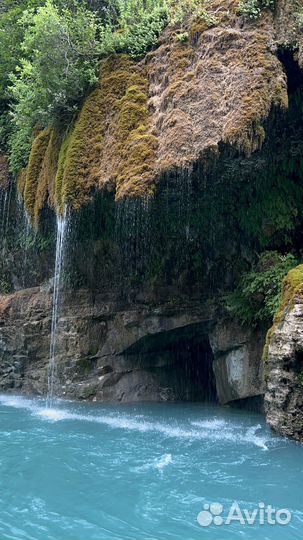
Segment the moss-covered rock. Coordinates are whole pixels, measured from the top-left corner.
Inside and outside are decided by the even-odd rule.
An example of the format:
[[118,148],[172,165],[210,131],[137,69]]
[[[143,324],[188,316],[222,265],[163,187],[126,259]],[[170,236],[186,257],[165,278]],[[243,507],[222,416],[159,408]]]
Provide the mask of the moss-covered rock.
[[[287,83],[284,70],[273,45],[281,46],[282,34],[287,45],[293,46],[294,35],[299,39],[298,25],[289,35],[283,31],[285,20],[294,20],[295,5],[290,9],[283,0],[278,0],[276,16],[266,9],[257,21],[244,21],[238,11],[239,0],[211,0],[206,6],[202,16],[187,17],[181,24],[177,23],[164,31],[158,46],[141,61],[136,62],[126,55],[116,55],[101,61],[99,85],[86,100],[73,128],[65,135],[63,144],[59,153],[60,137],[48,129],[49,147],[45,135],[40,134],[33,145],[26,181],[26,205],[31,216],[37,222],[43,206],[47,201],[62,213],[65,203],[77,210],[90,201],[95,191],[106,187],[116,191],[116,199],[126,197],[144,197],[153,195],[162,176],[178,169],[189,169],[199,161],[213,163],[226,146],[244,156],[250,156],[262,147],[266,138],[266,121],[273,109],[286,109],[288,105]],[[45,172],[41,171],[51,170],[48,181]],[[47,148],[42,149],[42,138]],[[186,39],[179,39],[180,35],[186,35]]]
[[153,181],[152,167],[155,157],[156,138],[149,133],[150,121],[150,113],[148,107],[148,82],[144,75],[144,69],[124,55],[111,58],[103,62],[100,72],[100,80],[98,88],[88,97],[73,130],[63,144],[60,154],[56,183],[56,203],[61,212],[64,204],[68,204],[76,210],[90,201],[94,190],[109,183],[116,184],[117,197],[121,196],[129,182],[141,184],[141,194],[144,190],[144,181],[149,178]]
[[283,322],[285,316],[292,307],[297,296],[303,297],[303,264],[302,264],[289,271],[289,272],[283,281],[283,287],[280,305],[275,315],[272,327],[269,330],[267,334],[265,345],[263,353],[263,358],[265,362],[268,360],[270,343],[273,336],[278,328]]
[[267,420],[273,429],[284,436],[291,437],[303,443],[303,428],[302,417],[303,395],[302,379],[303,367],[303,331],[302,324],[303,302],[303,263],[289,272],[284,281],[283,293],[280,307],[275,317],[273,325],[268,334],[264,355],[266,359],[266,375],[267,385],[265,397]]
[[57,172],[59,154],[62,143],[62,131],[57,127],[52,127],[50,133],[49,140],[42,163],[39,178],[35,200],[34,215],[34,221],[37,226],[39,222],[41,213],[47,202],[51,208],[55,208],[55,180]]
[[52,126],[38,134],[33,143],[28,166],[27,168],[20,171],[17,182],[19,191],[24,197],[25,207],[32,222],[35,226],[38,226],[41,213],[46,204],[53,208],[55,207],[55,198],[54,194],[55,180],[57,172],[59,155],[63,137],[62,130],[56,126]]
[[26,179],[24,189],[24,201],[26,209],[32,221],[34,221],[35,215],[36,198],[39,187],[39,178],[42,170],[42,166],[45,155],[50,139],[51,129],[46,129],[38,134],[33,143],[30,156],[26,174]]
[[283,316],[285,310],[289,305],[289,303],[294,301],[295,296],[298,294],[302,294],[303,284],[303,264],[301,264],[294,268],[295,269],[290,270],[283,282],[283,288],[281,304],[277,313],[275,319],[279,322]]
[[24,193],[26,181],[27,173],[27,168],[24,168],[20,170],[17,176],[17,187],[19,194],[23,197],[24,197]]

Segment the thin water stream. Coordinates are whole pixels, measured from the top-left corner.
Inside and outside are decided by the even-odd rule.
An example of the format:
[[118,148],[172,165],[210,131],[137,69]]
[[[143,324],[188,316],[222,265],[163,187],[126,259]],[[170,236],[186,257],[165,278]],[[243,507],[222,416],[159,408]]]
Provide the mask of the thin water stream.
[[54,398],[57,370],[57,366],[56,355],[58,327],[60,313],[61,295],[61,287],[62,283],[61,280],[64,261],[66,242],[66,236],[68,220],[67,209],[65,208],[63,216],[57,215],[57,222],[56,252],[55,263],[54,281],[53,290],[53,305],[52,310],[51,333],[48,379],[48,393],[47,397],[48,405],[51,406]]
[[3,240],[6,236],[8,228],[10,211],[11,202],[13,187],[13,182],[11,181],[8,186],[4,188],[0,188],[0,236]]

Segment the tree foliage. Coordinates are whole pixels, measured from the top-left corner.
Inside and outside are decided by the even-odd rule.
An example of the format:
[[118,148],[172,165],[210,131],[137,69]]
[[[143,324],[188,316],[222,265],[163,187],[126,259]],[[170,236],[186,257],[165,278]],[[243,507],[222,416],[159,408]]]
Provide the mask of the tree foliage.
[[293,254],[282,255],[275,251],[269,251],[260,255],[258,262],[254,270],[243,275],[235,292],[228,296],[227,301],[227,308],[230,313],[237,318],[244,324],[255,325],[261,322],[267,322],[272,320],[280,304],[283,280],[290,270],[296,266],[297,262]]
[[115,0],[115,8],[114,12],[115,18],[108,18],[101,30],[101,51],[104,56],[112,52],[125,52],[134,57],[142,55],[157,41],[161,32],[168,22],[169,18],[168,3],[164,0],[127,0]]
[[263,9],[269,9],[274,10],[276,5],[276,0],[240,0],[239,6],[239,10],[242,15],[246,18],[251,20],[256,19],[260,16]]
[[[21,46],[22,57],[16,70],[11,75],[10,93],[13,100],[12,109],[12,117],[14,128],[10,143],[12,168],[17,171],[27,159],[31,138],[33,131],[51,124],[56,119],[61,119],[65,115],[77,110],[80,99],[96,81],[95,64],[95,58],[97,43],[98,23],[94,14],[82,6],[78,6],[76,14],[67,9],[61,10],[53,4],[51,0],[47,0],[44,6],[39,7],[34,14],[32,9],[25,10],[18,24],[25,28],[23,40]],[[24,157],[20,162],[20,149]]]
[[54,123],[63,122],[68,124],[79,108],[83,99],[94,86],[97,80],[99,60],[111,54],[124,52],[135,58],[142,56],[149,49],[155,45],[166,24],[179,22],[190,13],[201,15],[205,0],[3,0],[2,12],[0,12],[0,109],[1,113],[0,128],[0,137],[2,145],[7,143],[10,151],[11,169],[16,172],[27,163],[34,133]]

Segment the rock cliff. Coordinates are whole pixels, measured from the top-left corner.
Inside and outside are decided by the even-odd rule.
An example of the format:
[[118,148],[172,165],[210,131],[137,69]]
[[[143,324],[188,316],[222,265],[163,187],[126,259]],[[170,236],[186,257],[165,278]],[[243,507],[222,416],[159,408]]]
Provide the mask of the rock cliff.
[[[157,46],[138,62],[125,55],[115,55],[102,61],[98,86],[87,98],[73,126],[52,125],[36,135],[27,167],[19,173],[17,185],[8,174],[6,157],[0,156],[1,257],[0,338],[0,387],[5,391],[46,394],[50,338],[56,216],[68,205],[68,233],[58,333],[56,391],[58,396],[103,400],[217,400],[224,404],[260,406],[264,390],[262,351],[268,326],[249,328],[230,318],[225,308],[225,296],[234,290],[242,274],[252,267],[259,254],[267,249],[285,253],[290,245],[297,256],[302,250],[303,108],[302,33],[297,14],[301,3],[278,0],[275,12],[265,9],[257,20],[248,20],[239,13],[237,0],[213,0],[207,3],[207,20],[185,20],[184,25],[166,28]],[[266,406],[270,425],[287,435],[302,439],[302,389],[296,366],[300,360],[300,303],[298,298],[271,333],[268,345]]]
[[267,387],[266,385],[265,403],[268,422],[274,430],[285,436],[291,437],[302,442],[303,438],[303,299],[302,295],[303,273],[303,268],[300,266],[290,272],[284,283],[284,290],[283,299],[279,311],[276,315],[273,326],[268,334],[265,354]]
[[[140,400],[157,401],[218,400],[223,404],[260,397],[263,392],[263,372],[261,360],[263,341],[255,332],[239,328],[231,321],[226,320],[218,326],[213,309],[203,303],[186,300],[173,302],[164,298],[161,303],[155,304],[142,296],[130,304],[117,299],[114,295],[100,295],[93,299],[90,291],[80,290],[75,294],[65,297],[58,331],[56,389],[56,395],[69,398],[109,401],[133,401]],[[0,386],[1,390],[42,395],[46,395],[49,357],[52,295],[48,287],[24,290],[1,298],[0,309]]]

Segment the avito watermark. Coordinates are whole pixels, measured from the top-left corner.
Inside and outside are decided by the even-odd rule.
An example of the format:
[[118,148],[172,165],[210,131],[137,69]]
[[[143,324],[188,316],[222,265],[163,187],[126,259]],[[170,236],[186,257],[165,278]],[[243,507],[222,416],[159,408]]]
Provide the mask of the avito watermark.
[[[257,507],[251,510],[240,507],[238,502],[234,501],[228,509],[220,503],[203,504],[203,510],[197,515],[197,521],[202,527],[206,527],[212,525],[220,526],[224,524],[228,525],[232,523],[238,523],[242,525],[287,525],[291,522],[292,516],[291,512],[286,508],[278,509],[274,508],[270,505],[265,505],[265,502],[260,502]],[[227,510],[227,516],[223,518],[223,511],[226,515]]]

